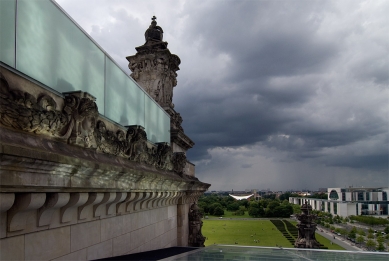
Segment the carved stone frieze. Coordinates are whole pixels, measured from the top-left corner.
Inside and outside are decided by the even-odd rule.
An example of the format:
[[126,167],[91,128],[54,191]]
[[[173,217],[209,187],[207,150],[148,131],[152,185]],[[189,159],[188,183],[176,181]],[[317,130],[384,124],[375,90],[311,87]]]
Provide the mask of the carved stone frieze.
[[150,144],[147,140],[147,134],[142,126],[127,126],[127,128],[122,126],[117,126],[112,131],[112,125],[109,130],[104,120],[99,119],[98,107],[95,102],[95,98],[88,93],[79,91],[75,92],[64,93],[65,98],[61,109],[52,97],[46,94],[37,95],[38,98],[27,92],[11,89],[8,83],[2,74],[0,74],[0,124],[9,128],[38,134],[42,134],[68,143],[74,145],[95,150],[99,152],[127,158],[131,161],[152,166],[159,170],[174,171],[178,173],[182,173],[178,166],[186,166],[178,163],[180,157],[173,157],[173,152],[168,143],[164,143]]
[[70,123],[71,121],[71,111],[60,111],[56,110],[57,104],[52,97],[45,95],[41,95],[37,99],[31,94],[17,90],[11,90],[7,82],[1,73],[0,75],[0,123],[5,126],[15,129],[40,134],[47,134],[56,137],[69,137],[71,129]]
[[173,157],[173,161],[174,171],[181,175],[183,174],[183,170],[185,166],[187,161],[186,156],[184,152],[175,152]]

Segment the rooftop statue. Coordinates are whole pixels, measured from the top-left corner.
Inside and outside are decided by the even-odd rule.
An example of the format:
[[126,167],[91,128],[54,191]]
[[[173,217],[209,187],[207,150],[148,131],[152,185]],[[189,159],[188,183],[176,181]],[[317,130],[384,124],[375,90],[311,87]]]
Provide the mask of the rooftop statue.
[[151,24],[147,30],[146,29],[145,35],[146,45],[150,40],[153,41],[162,41],[163,39],[163,31],[161,27],[159,26],[157,26],[156,17],[154,16],[150,19],[152,20]]
[[316,224],[314,221],[318,218],[317,217],[316,215],[311,213],[312,209],[312,208],[311,204],[310,206],[306,200],[305,202],[301,207],[302,214],[297,214],[296,216],[299,221],[300,221],[298,225],[297,223],[298,233],[298,237],[295,242],[294,246],[296,247],[294,248],[320,248],[320,243],[316,240],[315,236]]

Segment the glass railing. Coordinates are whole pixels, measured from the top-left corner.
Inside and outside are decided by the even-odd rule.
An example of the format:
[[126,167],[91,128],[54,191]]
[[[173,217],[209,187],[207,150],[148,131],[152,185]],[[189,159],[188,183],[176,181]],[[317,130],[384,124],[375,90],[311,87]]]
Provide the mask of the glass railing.
[[95,97],[100,113],[111,120],[124,126],[131,125],[140,125],[144,127],[149,140],[153,142],[170,142],[170,119],[167,113],[130,77],[115,63],[113,59],[80,28],[56,3],[49,0],[32,1],[28,0],[0,0],[0,58],[2,62],[61,93],[80,90],[90,93]]

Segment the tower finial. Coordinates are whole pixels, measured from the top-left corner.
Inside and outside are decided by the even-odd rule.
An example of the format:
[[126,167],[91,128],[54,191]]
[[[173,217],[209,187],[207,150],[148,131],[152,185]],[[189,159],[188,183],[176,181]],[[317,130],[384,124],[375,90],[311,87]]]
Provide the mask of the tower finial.
[[154,16],[150,19],[154,21],[158,18],[155,16]]

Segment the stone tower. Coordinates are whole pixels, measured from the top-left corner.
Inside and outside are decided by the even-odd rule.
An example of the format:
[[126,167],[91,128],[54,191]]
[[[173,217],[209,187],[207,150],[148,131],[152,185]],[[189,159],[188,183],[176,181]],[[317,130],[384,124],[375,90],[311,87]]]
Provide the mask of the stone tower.
[[145,32],[145,44],[135,48],[137,52],[135,55],[126,57],[129,62],[128,68],[132,71],[131,76],[170,116],[171,120],[171,140],[173,151],[177,153],[184,153],[189,149],[193,147],[194,143],[189,137],[185,135],[184,131],[181,125],[182,121],[182,117],[174,110],[173,97],[173,89],[177,84],[177,72],[181,63],[180,58],[176,55],[171,53],[167,47],[168,43],[163,41],[163,31],[161,27],[157,25],[156,18],[157,17],[153,16],[151,24]]
[[317,224],[314,222],[318,217],[310,212],[312,212],[312,206],[306,201],[301,207],[302,214],[297,214],[296,216],[299,221],[299,224],[297,224],[298,232],[298,237],[295,242],[294,245],[295,248],[307,248],[320,249],[320,243],[316,240],[315,236],[315,232]]

